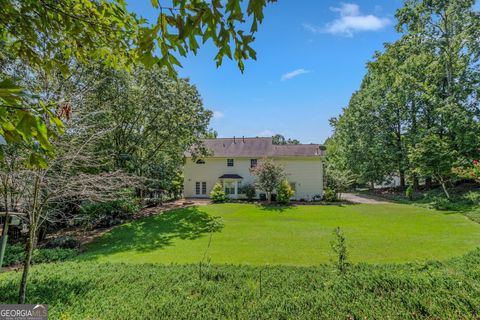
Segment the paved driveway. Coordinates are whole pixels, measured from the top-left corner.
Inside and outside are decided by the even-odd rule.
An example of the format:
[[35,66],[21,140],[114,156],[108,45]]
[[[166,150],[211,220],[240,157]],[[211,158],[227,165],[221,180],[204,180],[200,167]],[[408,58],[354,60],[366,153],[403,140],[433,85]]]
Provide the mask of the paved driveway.
[[371,196],[364,195],[360,194],[346,193],[341,194],[341,199],[344,200],[348,201],[352,203],[365,204],[384,204],[389,203],[386,201],[377,199]]

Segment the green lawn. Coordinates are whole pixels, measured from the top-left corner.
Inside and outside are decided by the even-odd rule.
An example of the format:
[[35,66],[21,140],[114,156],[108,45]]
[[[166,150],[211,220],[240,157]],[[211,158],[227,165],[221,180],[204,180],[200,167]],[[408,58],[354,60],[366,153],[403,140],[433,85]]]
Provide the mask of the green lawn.
[[375,205],[315,206],[302,206],[287,208],[269,207],[241,204],[223,204],[176,210],[117,227],[90,245],[80,259],[93,259],[104,262],[151,263],[198,263],[204,256],[211,236],[211,244],[206,255],[214,264],[223,263],[261,265],[272,264],[297,265],[314,265],[331,261],[333,254],[331,248],[332,230],[339,225],[346,235],[350,261],[376,263],[422,261],[431,259],[440,260],[464,254],[480,245],[480,225],[457,213],[440,212],[419,207],[397,204]]
[[[112,264],[91,262],[68,262],[37,265],[32,269],[27,295],[27,304],[46,303],[49,308],[49,319],[103,319],[107,320],[156,319],[353,319],[478,319],[480,312],[480,250],[475,250],[464,256],[446,261],[417,264],[374,265],[362,264],[350,266],[345,274],[340,274],[330,265],[303,267],[279,266],[215,265],[205,268],[200,278],[198,265]],[[0,275],[0,303],[16,303],[21,272],[8,272]]]

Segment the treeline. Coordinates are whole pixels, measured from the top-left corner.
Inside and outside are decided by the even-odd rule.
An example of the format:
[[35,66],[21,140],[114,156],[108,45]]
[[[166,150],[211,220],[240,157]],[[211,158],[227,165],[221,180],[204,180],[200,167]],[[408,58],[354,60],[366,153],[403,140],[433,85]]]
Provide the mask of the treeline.
[[[104,227],[120,223],[137,211],[141,205],[155,204],[181,195],[183,182],[182,171],[184,152],[209,133],[208,126],[212,113],[204,108],[198,90],[185,79],[172,79],[166,70],[159,67],[145,68],[139,65],[135,66],[128,72],[110,68],[100,64],[75,64],[67,78],[60,73],[47,74],[31,67],[4,53],[0,71],[16,79],[31,97],[42,97],[42,104],[58,106],[52,111],[63,120],[61,134],[46,131],[54,150],[46,159],[31,149],[39,148],[37,144],[10,143],[1,147],[2,155],[0,159],[0,195],[2,216],[2,254],[9,234],[9,216],[20,216],[24,226],[25,251],[24,268],[19,301],[24,301],[28,271],[35,254],[38,241],[44,239],[47,233],[68,227]],[[19,125],[30,126],[34,118],[26,117]]]
[[30,215],[35,212],[34,233],[43,238],[45,231],[73,225],[83,218],[88,219],[93,217],[81,217],[81,206],[90,203],[102,203],[133,198],[146,201],[163,201],[181,196],[183,182],[182,171],[184,152],[210,133],[208,127],[212,112],[204,108],[199,92],[187,79],[172,79],[166,70],[159,67],[145,68],[138,64],[129,71],[116,70],[97,63],[74,64],[68,78],[59,72],[47,74],[20,62],[3,51],[0,72],[16,79],[31,96],[40,97],[45,105],[57,105],[55,113],[63,119],[61,135],[48,134],[55,152],[50,154],[47,161],[32,151],[30,146],[21,143],[4,145],[0,159],[0,194],[2,211],[9,213],[21,212]]
[[342,172],[341,176],[351,175],[357,183],[372,184],[382,182],[392,176],[399,176],[402,189],[408,184],[417,188],[421,179],[429,187],[433,181],[442,185],[448,198],[448,182],[452,177],[465,175],[474,165],[474,160],[480,157],[480,112],[479,105],[480,83],[480,13],[474,9],[475,0],[409,0],[396,12],[397,23],[396,28],[402,35],[398,41],[385,45],[383,52],[377,52],[369,64],[360,89],[354,93],[348,105],[340,116],[331,120],[335,134],[327,141],[329,166],[332,172]]
[[[150,2],[158,17],[150,21],[128,10],[125,1],[55,0],[31,1],[3,0],[0,6],[0,188],[3,222],[0,250],[0,267],[7,240],[8,230],[12,215],[21,217],[26,235],[26,251],[18,302],[25,303],[27,277],[37,239],[43,226],[64,223],[69,226],[77,222],[76,210],[84,204],[121,199],[135,191],[141,198],[164,194],[174,196],[179,193],[181,182],[180,169],[184,152],[202,137],[215,135],[206,129],[212,113],[204,109],[196,88],[183,79],[177,79],[176,67],[182,67],[178,57],[197,53],[200,47],[209,40],[217,51],[214,60],[219,67],[225,57],[234,60],[242,72],[245,60],[257,57],[252,45],[254,35],[263,19],[265,6],[275,0],[250,1],[246,6],[243,0],[231,0],[226,6],[217,1],[174,1],[166,8],[157,1]],[[101,211],[111,212],[116,205]]]

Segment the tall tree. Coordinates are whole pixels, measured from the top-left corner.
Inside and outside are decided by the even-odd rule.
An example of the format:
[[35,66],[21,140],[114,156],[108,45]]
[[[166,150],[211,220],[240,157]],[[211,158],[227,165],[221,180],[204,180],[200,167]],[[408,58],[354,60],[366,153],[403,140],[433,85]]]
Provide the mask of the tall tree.
[[205,109],[196,87],[190,84],[187,79],[171,79],[166,70],[155,67],[149,69],[139,66],[130,73],[102,67],[86,68],[83,78],[71,91],[78,92],[87,84],[86,92],[72,101],[96,116],[87,120],[93,123],[95,128],[101,127],[108,131],[98,149],[104,151],[109,149],[115,160],[115,167],[139,176],[150,178],[148,186],[168,191],[180,173],[185,150],[199,143],[200,139],[209,134],[208,127],[212,112]]
[[272,140],[273,144],[279,145],[296,144],[300,144],[300,141],[296,139],[286,138],[282,135],[281,134],[277,134],[273,136],[272,135]]
[[[201,42],[212,40],[213,44],[218,50],[215,60],[218,66],[222,64],[223,58],[227,57],[236,61],[242,72],[244,68],[244,60],[256,57],[256,53],[251,46],[256,31],[264,16],[263,11],[266,5],[276,0],[250,0],[244,6],[244,0],[230,0],[225,4],[218,0],[211,1],[203,0],[171,1],[168,6],[164,6],[157,0],[151,0],[152,7],[158,11],[158,18],[153,24],[129,12],[124,1],[120,0],[109,1],[75,0],[58,1],[54,0],[28,0],[24,1],[8,0],[0,0],[0,39],[1,51],[10,53],[22,62],[41,69],[47,74],[53,70],[60,70],[66,77],[69,73],[72,59],[81,64],[94,60],[99,61],[110,67],[127,67],[134,61],[140,61],[148,66],[156,65],[167,68],[171,75],[175,74],[174,66],[181,66],[177,56],[185,56],[190,52],[196,54]],[[45,104],[40,97],[28,96],[28,92],[17,83],[17,79],[2,73],[0,77],[0,133],[8,143],[17,143],[22,140],[27,143],[37,142],[44,152],[52,152],[49,130],[51,122],[61,127],[60,118],[55,113],[58,104]]]
[[404,7],[397,12],[398,30],[404,34],[396,43],[386,44],[384,52],[377,53],[368,65],[367,73],[359,91],[354,94],[348,106],[339,118],[333,120],[334,134],[330,142],[336,146],[328,152],[338,163],[358,176],[359,181],[381,180],[387,175],[400,175],[402,187],[407,175],[417,186],[420,173],[429,182],[432,173],[445,188],[445,177],[440,176],[439,171],[448,175],[451,170],[425,169],[435,161],[427,161],[429,147],[436,145],[443,147],[447,145],[450,152],[454,152],[457,158],[451,161],[449,155],[443,162],[452,166],[463,163],[471,165],[473,159],[478,158],[480,141],[479,104],[480,63],[478,51],[480,14],[473,10],[474,1],[466,0],[444,1],[411,0],[406,2]]

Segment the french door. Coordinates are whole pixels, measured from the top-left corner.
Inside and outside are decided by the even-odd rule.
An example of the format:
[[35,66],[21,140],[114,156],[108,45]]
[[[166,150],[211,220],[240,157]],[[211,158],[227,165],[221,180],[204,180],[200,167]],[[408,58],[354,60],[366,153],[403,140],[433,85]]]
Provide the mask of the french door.
[[198,196],[205,196],[207,193],[207,183],[205,182],[196,182],[195,185],[195,194]]

